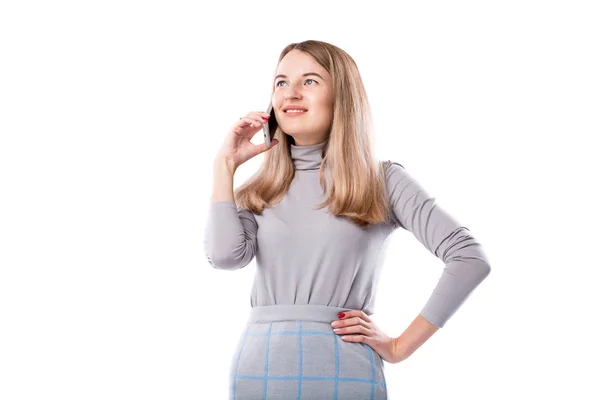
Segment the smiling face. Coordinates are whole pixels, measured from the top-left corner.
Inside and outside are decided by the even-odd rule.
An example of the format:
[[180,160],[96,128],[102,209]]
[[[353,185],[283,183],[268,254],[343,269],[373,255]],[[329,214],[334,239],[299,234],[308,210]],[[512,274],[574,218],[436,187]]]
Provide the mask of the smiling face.
[[[293,137],[296,145],[310,145],[323,142],[328,136],[333,118],[333,81],[330,74],[308,54],[298,50],[291,50],[279,63],[273,85],[272,101],[277,121],[283,132]],[[283,109],[288,106],[297,106],[307,111],[300,113],[286,113]]]

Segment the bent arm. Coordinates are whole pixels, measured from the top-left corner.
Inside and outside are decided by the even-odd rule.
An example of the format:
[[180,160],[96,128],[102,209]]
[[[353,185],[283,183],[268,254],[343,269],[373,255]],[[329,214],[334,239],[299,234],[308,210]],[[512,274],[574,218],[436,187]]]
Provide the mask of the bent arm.
[[479,284],[489,275],[491,269],[488,259],[481,246],[471,234],[468,228],[462,225],[436,203],[436,199],[428,194],[424,188],[409,174],[401,164],[393,162],[388,166],[386,174],[388,194],[395,221],[398,226],[411,232],[430,252],[443,261],[445,267],[433,292],[420,314],[425,319],[439,328],[443,327]]
[[252,213],[244,210],[238,211],[234,201],[233,186],[235,167],[218,157],[214,162],[213,192],[204,237],[204,252],[210,264],[217,269],[234,270],[246,267],[256,254],[258,225]]
[[204,242],[204,248],[205,254],[210,264],[217,269],[234,270],[242,268],[249,264],[256,255],[258,226],[253,214],[246,210],[238,211],[234,201],[218,201],[211,204],[205,231]]

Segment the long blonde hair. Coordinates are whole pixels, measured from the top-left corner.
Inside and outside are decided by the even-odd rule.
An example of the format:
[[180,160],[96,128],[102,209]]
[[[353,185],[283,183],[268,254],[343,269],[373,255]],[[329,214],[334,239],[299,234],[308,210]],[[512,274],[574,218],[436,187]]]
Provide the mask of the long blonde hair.
[[[299,43],[292,43],[285,47],[280,55],[278,64],[290,50],[300,50],[312,56],[332,76],[334,89],[333,120],[329,134],[326,139],[322,154],[323,160],[319,169],[320,183],[328,198],[316,208],[327,206],[329,213],[338,216],[345,216],[362,228],[390,220],[390,211],[385,189],[385,172],[384,163],[377,161],[373,151],[373,132],[371,114],[366,92],[356,63],[345,51],[331,44],[321,41],[310,40]],[[270,207],[281,201],[288,190],[294,177],[295,170],[290,151],[290,144],[295,144],[292,136],[286,134],[278,127],[274,136],[280,142],[274,148],[265,152],[263,161],[258,171],[234,192],[235,202],[239,209],[248,210],[261,216],[265,206]]]

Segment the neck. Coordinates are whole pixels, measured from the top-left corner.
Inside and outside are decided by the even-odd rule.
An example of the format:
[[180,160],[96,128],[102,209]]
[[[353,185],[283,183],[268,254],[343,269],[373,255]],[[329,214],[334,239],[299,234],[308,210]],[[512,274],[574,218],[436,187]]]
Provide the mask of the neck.
[[325,145],[325,141],[320,143],[309,145],[298,145],[290,144],[290,154],[296,170],[318,170],[322,162],[322,155],[321,153]]

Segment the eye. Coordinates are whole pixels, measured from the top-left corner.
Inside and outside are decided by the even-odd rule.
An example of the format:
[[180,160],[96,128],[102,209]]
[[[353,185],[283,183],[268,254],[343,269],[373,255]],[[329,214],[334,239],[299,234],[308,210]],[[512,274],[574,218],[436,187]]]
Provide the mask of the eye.
[[[314,81],[312,82],[319,83],[316,80],[309,78],[305,80],[305,82],[310,81]],[[281,80],[279,82],[278,80],[275,84],[276,87],[279,86],[279,83],[284,82],[286,81]]]

